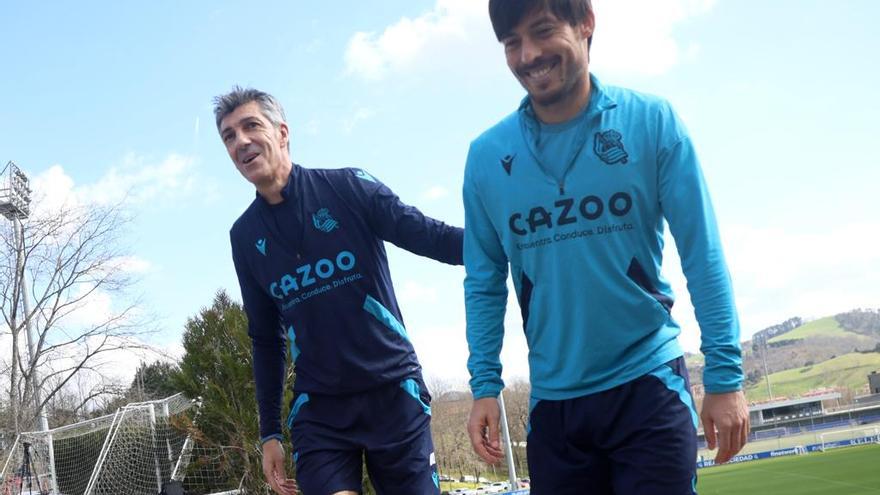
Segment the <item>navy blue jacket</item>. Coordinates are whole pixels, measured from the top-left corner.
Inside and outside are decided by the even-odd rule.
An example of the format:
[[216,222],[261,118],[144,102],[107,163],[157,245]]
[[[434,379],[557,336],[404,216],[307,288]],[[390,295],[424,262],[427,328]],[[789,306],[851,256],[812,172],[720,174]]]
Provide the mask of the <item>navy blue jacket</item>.
[[266,439],[281,434],[280,415],[287,348],[296,368],[295,393],[350,394],[420,375],[420,365],[407,335],[392,285],[383,240],[410,251],[445,263],[462,265],[463,230],[425,216],[415,208],[402,203],[390,189],[361,169],[307,169],[294,164],[288,183],[282,191],[283,202],[271,206],[259,194],[234,224],[230,233],[233,257],[253,345],[254,374],[259,408],[261,438]]

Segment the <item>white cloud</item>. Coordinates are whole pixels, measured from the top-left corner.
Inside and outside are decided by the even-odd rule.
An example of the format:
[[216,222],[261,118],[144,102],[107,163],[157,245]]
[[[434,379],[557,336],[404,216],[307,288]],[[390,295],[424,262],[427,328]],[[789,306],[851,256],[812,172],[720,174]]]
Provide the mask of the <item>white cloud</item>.
[[410,326],[418,330],[409,332],[410,337],[426,376],[454,382],[466,382],[468,377],[466,365],[468,354],[468,350],[464,331],[465,327],[463,320],[461,323],[447,326]]
[[130,153],[122,159],[121,164],[110,167],[104,175],[93,184],[77,185],[61,165],[54,165],[33,179],[33,185],[36,209],[47,211],[57,210],[63,206],[76,206],[86,204],[113,204],[123,202],[133,205],[141,205],[189,193],[194,189],[196,178],[193,172],[194,158],[172,153],[159,163],[152,162],[140,155]]
[[[418,332],[411,332],[410,336],[426,377],[461,385],[468,381],[467,361],[469,353],[465,335],[465,325],[463,321],[459,324],[448,326],[433,326],[420,328]],[[503,368],[502,376],[506,383],[510,383],[519,378],[528,378],[528,352],[521,326],[506,324],[505,334],[501,357]]]
[[135,256],[126,256],[124,257],[117,258],[118,265],[123,272],[134,274],[142,274],[147,273],[152,270],[152,265],[148,260]]
[[[92,363],[101,371],[105,372],[108,377],[120,380],[126,383],[131,380],[141,362],[149,359],[150,352],[143,349],[129,348],[110,351],[103,353]],[[57,369],[61,366],[68,366],[75,360],[82,357],[75,355],[60,357],[52,362],[52,366]],[[95,337],[87,340],[85,347],[95,348],[100,343],[101,337]],[[110,339],[110,345],[117,346],[127,345],[122,340]]]
[[114,316],[113,299],[110,294],[103,291],[96,290],[87,295],[87,291],[92,287],[84,287],[80,286],[76,294],[71,299],[78,298],[82,298],[76,305],[76,309],[72,311],[64,318],[62,323],[65,328],[89,328],[106,322]]
[[600,0],[595,2],[596,27],[591,52],[591,69],[601,73],[607,72],[655,75],[665,73],[684,59],[695,57],[699,52],[699,44],[691,42],[683,46],[674,35],[675,27],[688,19],[705,14],[713,8],[716,2],[712,0]]
[[[800,231],[792,229],[761,228],[732,224],[724,228],[724,247],[733,282],[741,323],[743,339],[750,338],[753,333],[794,316],[809,318],[829,316],[860,307],[880,307],[880,289],[876,282],[876,274],[880,273],[880,222],[837,226],[816,231]],[[675,291],[677,299],[673,314],[683,327],[682,342],[686,349],[696,351],[699,346],[699,334],[678,257],[669,237],[664,262],[664,271]]]
[[[410,336],[426,375],[429,379],[437,379],[457,385],[467,383],[469,376],[467,369],[467,359],[469,354],[465,333],[464,309],[462,305],[448,310],[455,314],[461,315],[462,319],[447,325],[439,325],[433,322],[439,315],[431,314],[431,310],[410,314],[408,327]],[[505,331],[501,357],[503,368],[502,376],[506,383],[529,376],[528,359],[528,350],[523,330],[519,307],[511,281],[508,280],[508,297],[507,310],[504,321]],[[464,303],[462,297],[456,304]],[[398,294],[402,301],[402,294]]]
[[160,163],[152,163],[142,156],[131,153],[125,156],[121,165],[112,167],[108,171],[96,184],[82,187],[80,193],[83,199],[103,204],[114,203],[126,199],[135,205],[168,198],[178,193],[186,193],[191,191],[195,184],[195,178],[191,173],[194,160],[190,157],[174,154],[169,155]]
[[421,196],[423,200],[431,201],[443,198],[449,195],[449,190],[442,186],[437,185],[431,187],[423,192]]
[[[37,371],[42,379],[56,372],[61,372],[60,376],[66,376],[68,370],[80,362],[87,352],[92,352],[100,346],[116,348],[93,355],[88,361],[87,368],[78,371],[75,379],[64,388],[70,393],[79,390],[89,390],[102,384],[116,383],[126,386],[131,383],[138,367],[143,363],[151,363],[157,361],[177,362],[184,354],[181,343],[175,343],[165,346],[159,346],[138,338],[123,339],[111,336],[106,342],[102,336],[89,337],[81,342],[65,346],[62,351],[44,355]],[[3,356],[9,356],[11,351],[11,337],[4,333],[0,338],[0,350]],[[26,362],[27,351],[24,343],[20,341],[21,351]],[[3,393],[8,393],[8,383],[3,382],[0,386]]]
[[438,299],[437,295],[438,293],[436,288],[424,285],[418,282],[411,280],[405,280],[402,285],[402,290],[397,291],[398,298],[400,302],[405,304],[410,303],[435,303]]
[[[143,339],[133,338],[128,340],[129,347],[112,350],[101,354],[99,359],[95,361],[101,371],[106,377],[117,380],[127,385],[132,381],[139,366],[144,363],[150,364],[156,361],[171,362],[176,362],[183,357],[184,351],[181,343],[176,343],[165,346],[160,346]],[[114,341],[113,345],[121,346],[121,341]],[[95,342],[90,342],[89,345],[95,345]],[[56,369],[59,364],[55,364]]]
[[[344,58],[347,73],[372,81],[380,80],[392,74],[451,64],[465,74],[473,74],[472,70],[487,66],[486,61],[502,61],[502,53],[492,33],[486,0],[438,0],[432,10],[412,19],[405,16],[379,32],[357,32],[349,39]],[[599,0],[594,2],[596,28],[590,66],[602,72],[618,72],[654,75],[666,72],[681,61],[693,58],[699,53],[699,43],[689,41],[684,47],[673,35],[676,26],[690,18],[704,14],[713,8],[715,0]],[[474,59],[483,60],[481,64],[473,65]]]
[[75,184],[72,178],[66,174],[63,168],[59,165],[54,165],[32,179],[33,198],[32,207],[34,211],[56,211],[60,209],[65,205],[74,205],[79,203],[74,192]]
[[[381,34],[374,32],[356,32],[349,41],[345,55],[346,72],[370,80],[380,80],[392,72],[406,70],[418,61],[426,58],[425,54],[450,41],[461,43],[474,40],[473,33],[478,29],[484,30],[488,27],[486,2],[470,0],[439,0],[431,11],[413,19],[404,17],[384,29]],[[492,37],[480,36],[484,41]],[[427,57],[433,62],[434,57]]]
[[730,246],[728,255],[738,293],[744,293],[749,299],[749,306],[742,309],[745,314],[776,315],[775,319],[762,322],[764,326],[778,322],[790,316],[826,316],[858,307],[880,307],[880,289],[875,282],[880,269],[880,222],[824,227],[819,230],[804,231],[758,228],[733,224],[726,238]]
[[368,108],[358,108],[355,112],[350,118],[344,120],[342,124],[343,129],[346,134],[351,133],[356,125],[361,122],[366,120],[372,117],[375,113],[374,111]]

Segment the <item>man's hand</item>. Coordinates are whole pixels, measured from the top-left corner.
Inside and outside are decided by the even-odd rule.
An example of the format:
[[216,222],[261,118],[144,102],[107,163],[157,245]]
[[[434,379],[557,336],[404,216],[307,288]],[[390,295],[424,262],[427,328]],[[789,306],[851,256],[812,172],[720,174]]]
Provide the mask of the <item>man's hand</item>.
[[500,445],[499,436],[500,409],[496,398],[482,398],[474,401],[467,427],[473,449],[477,455],[490,464],[497,464],[503,457]]
[[715,394],[707,393],[704,399],[701,415],[705,436],[709,449],[713,450],[718,447],[715,463],[725,463],[738,453],[747,442],[750,429],[748,409],[743,391]]
[[265,478],[267,482],[276,494],[281,495],[296,495],[298,488],[294,479],[287,477],[284,466],[285,456],[283,447],[280,441],[276,439],[271,439],[262,444],[262,465]]

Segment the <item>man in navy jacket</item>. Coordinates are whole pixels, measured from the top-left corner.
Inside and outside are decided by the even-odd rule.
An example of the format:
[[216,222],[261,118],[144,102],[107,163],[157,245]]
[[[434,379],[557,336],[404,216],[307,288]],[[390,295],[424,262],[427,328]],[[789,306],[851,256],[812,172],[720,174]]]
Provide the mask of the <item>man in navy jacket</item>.
[[427,217],[413,207],[403,204],[389,188],[361,169],[308,169],[292,163],[289,154],[289,131],[281,105],[272,96],[258,90],[235,88],[229,93],[216,98],[214,111],[219,134],[238,171],[257,188],[256,198],[234,224],[230,232],[233,258],[249,323],[262,444],[264,474],[275,492],[284,495],[295,493],[298,485],[284,474],[280,415],[288,350],[296,371],[293,401],[287,423],[290,429],[299,484],[307,494],[359,493],[363,455],[373,484],[379,493],[439,493],[439,487],[430,432],[430,397],[423,382],[420,366],[404,326],[391,281],[383,241],[448,264],[462,265],[463,231]]

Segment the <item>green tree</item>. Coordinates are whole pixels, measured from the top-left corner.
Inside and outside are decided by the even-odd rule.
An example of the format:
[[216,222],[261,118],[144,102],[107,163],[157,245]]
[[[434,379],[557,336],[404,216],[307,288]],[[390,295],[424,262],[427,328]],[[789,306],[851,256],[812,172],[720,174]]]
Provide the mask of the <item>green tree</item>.
[[[265,493],[266,489],[262,474],[258,422],[258,414],[252,370],[251,342],[247,334],[247,319],[242,307],[221,290],[216,294],[212,305],[201,310],[198,316],[189,319],[186,325],[183,340],[185,354],[172,381],[174,388],[191,398],[201,397],[202,405],[199,415],[188,427],[193,437],[198,439],[205,452],[211,451],[211,455],[199,456],[199,450],[194,451],[196,458],[191,467],[195,469],[201,468],[208,458],[220,468],[225,479],[214,486],[200,488],[238,488],[239,479],[244,479],[242,487],[246,493]],[[292,396],[288,386],[284,402],[288,404]],[[288,371],[288,385],[293,381],[292,366]],[[293,473],[292,462],[288,472]]]
[[150,364],[142,363],[138,368],[129,388],[128,397],[133,401],[157,400],[166,398],[179,392],[173,380],[175,375],[178,371],[177,365],[171,363],[158,360]]

